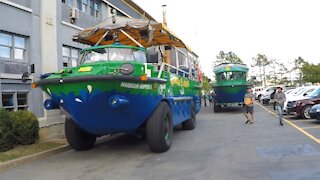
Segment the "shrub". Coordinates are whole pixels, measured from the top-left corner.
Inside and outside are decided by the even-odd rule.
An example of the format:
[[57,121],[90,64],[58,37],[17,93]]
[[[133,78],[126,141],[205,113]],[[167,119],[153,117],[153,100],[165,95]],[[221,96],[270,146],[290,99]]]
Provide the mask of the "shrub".
[[14,112],[12,113],[11,118],[12,116],[13,126],[13,135],[16,142],[23,145],[27,145],[35,143],[39,138],[39,123],[36,116],[32,113],[28,111],[22,111],[18,110],[20,111]]
[[8,111],[4,109],[0,109],[0,152],[6,151],[12,148],[15,143],[13,136],[13,127],[9,112]]

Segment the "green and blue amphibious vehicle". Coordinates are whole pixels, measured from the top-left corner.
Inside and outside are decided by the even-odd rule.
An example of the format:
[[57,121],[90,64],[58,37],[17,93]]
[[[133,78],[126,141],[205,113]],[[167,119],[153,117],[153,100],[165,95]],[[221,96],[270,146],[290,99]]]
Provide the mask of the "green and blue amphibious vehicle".
[[223,107],[230,106],[242,106],[244,103],[244,96],[246,92],[248,85],[247,76],[248,68],[245,64],[235,63],[223,63],[214,67],[215,80],[214,89],[215,93],[214,98],[214,112],[218,112],[222,110]]
[[[74,41],[92,46],[82,50],[82,58],[77,67],[67,68],[59,72],[46,74],[34,84],[39,87],[51,97],[44,102],[45,109],[63,109],[67,114],[65,129],[68,142],[75,150],[85,150],[93,147],[97,137],[107,134],[118,133],[145,134],[150,151],[163,152],[170,148],[172,140],[174,126],[181,124],[183,129],[190,130],[196,127],[196,114],[200,111],[201,105],[201,84],[198,79],[197,59],[195,54],[189,51],[184,43],[167,29],[163,24],[147,20],[119,17],[112,17],[97,25],[82,31],[74,37]],[[189,60],[179,67],[178,58],[167,61],[163,58],[165,50],[178,53],[179,48],[185,49],[185,56],[181,60]]]

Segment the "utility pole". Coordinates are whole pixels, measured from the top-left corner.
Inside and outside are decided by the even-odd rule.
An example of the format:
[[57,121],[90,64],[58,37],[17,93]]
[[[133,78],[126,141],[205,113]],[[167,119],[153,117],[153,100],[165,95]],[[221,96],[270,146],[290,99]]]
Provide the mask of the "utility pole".
[[[163,23],[166,27],[167,25],[167,18],[166,9],[166,5],[162,5],[163,15]],[[170,60],[171,62],[170,57],[170,50],[165,48],[165,58],[164,56],[165,60],[165,63],[170,64]]]

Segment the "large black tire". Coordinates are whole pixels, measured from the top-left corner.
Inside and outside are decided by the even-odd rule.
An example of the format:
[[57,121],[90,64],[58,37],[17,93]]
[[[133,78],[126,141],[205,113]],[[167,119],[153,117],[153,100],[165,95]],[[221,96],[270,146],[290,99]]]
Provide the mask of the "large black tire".
[[160,103],[148,120],[146,124],[146,137],[148,145],[150,150],[157,153],[166,152],[170,147],[172,142],[173,130],[172,114],[171,110],[166,102],[160,102]]
[[84,131],[85,130],[80,129],[77,125],[71,118],[67,118],[65,124],[65,132],[67,140],[70,146],[74,149],[79,151],[91,149],[94,145],[96,140],[96,136]]
[[310,119],[310,113],[309,112],[312,106],[310,105],[306,105],[302,110],[302,115],[301,113],[302,117],[302,118],[306,119]]
[[215,113],[221,112],[222,107],[220,106],[222,105],[217,105],[215,102],[213,105],[213,109]]
[[191,130],[195,128],[196,124],[196,112],[193,101],[191,103],[191,110],[190,112],[191,118],[183,122],[182,123],[182,128],[185,130]]

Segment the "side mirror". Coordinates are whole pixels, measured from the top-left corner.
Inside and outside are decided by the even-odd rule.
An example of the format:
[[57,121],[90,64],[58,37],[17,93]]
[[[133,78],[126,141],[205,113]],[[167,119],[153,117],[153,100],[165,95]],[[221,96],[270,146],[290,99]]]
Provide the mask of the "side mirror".
[[308,93],[304,93],[303,96],[306,96],[307,94]]
[[147,56],[147,63],[158,63],[159,61],[159,53],[155,51],[148,51]]

